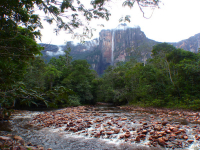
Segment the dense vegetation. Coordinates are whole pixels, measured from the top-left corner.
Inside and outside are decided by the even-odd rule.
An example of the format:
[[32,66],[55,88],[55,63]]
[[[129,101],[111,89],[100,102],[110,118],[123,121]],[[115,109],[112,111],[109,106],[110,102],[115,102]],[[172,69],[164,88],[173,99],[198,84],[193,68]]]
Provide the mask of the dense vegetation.
[[180,49],[177,49],[171,45],[166,43],[162,43],[157,45],[153,47],[152,54],[152,59],[148,59],[148,63],[146,65],[132,61],[124,63],[120,63],[115,67],[111,67],[106,70],[102,78],[98,79],[97,96],[97,101],[113,102],[117,104],[131,104],[143,106],[166,107],[175,107],[191,109],[200,109],[200,96],[199,92],[200,84],[199,86],[200,78],[200,57],[199,53],[194,53]]
[[[59,32],[61,28],[67,30],[72,33],[76,29],[83,25],[81,19],[84,16],[87,21],[97,18],[102,18],[108,20],[111,15],[105,5],[109,1],[101,0],[93,0],[90,4],[93,9],[87,8],[78,0],[74,3],[70,0],[66,0],[61,3],[55,0],[32,0],[28,1],[22,0],[8,0],[6,1],[0,1],[0,87],[0,113],[3,113],[3,117],[8,116],[11,108],[26,106],[33,107],[35,106],[44,107],[48,106],[53,107],[58,107],[73,106],[87,104],[94,104],[98,101],[105,102],[111,102],[117,104],[132,104],[144,106],[169,107],[177,107],[193,109],[199,109],[200,105],[199,85],[200,77],[200,66],[199,53],[197,54],[179,49],[165,43],[157,45],[152,49],[152,59],[149,59],[147,64],[140,63],[133,59],[125,63],[118,63],[118,65],[109,67],[105,72],[102,77],[98,77],[97,73],[91,70],[87,60],[77,60],[73,61],[69,54],[70,50],[66,50],[66,55],[58,58],[53,58],[46,64],[40,56],[43,48],[36,43],[35,39],[41,37],[39,29],[42,28],[41,19],[37,14],[33,14],[35,6],[46,13],[50,13],[52,18],[46,16],[45,20],[51,24],[54,20],[57,24],[57,29],[54,31]],[[151,2],[144,0],[137,0],[139,7],[158,6],[159,0]],[[123,6],[133,7],[134,1],[125,0]],[[87,37],[90,32],[89,28],[85,25],[83,36]],[[70,10],[70,13],[66,15],[67,21],[63,21],[63,14]],[[128,16],[125,20],[129,20]]]
[[69,55],[70,50],[66,51],[66,56],[60,56],[58,59],[52,58],[47,65],[40,57],[38,57],[30,63],[23,81],[27,89],[31,90],[36,89],[44,98],[50,106],[56,105],[57,106],[72,106],[84,104],[95,104],[95,102],[110,102],[118,105],[123,104],[131,104],[143,106],[166,107],[175,107],[193,109],[200,109],[200,96],[199,92],[200,86],[198,83],[200,82],[200,57],[199,53],[194,53],[173,47],[173,46],[166,43],[162,43],[153,47],[152,54],[152,58],[148,60],[146,64],[141,63],[132,58],[131,61],[118,63],[117,65],[108,67],[104,74],[100,78],[94,70],[89,70],[90,66],[86,60],[76,60],[71,62],[72,59]]

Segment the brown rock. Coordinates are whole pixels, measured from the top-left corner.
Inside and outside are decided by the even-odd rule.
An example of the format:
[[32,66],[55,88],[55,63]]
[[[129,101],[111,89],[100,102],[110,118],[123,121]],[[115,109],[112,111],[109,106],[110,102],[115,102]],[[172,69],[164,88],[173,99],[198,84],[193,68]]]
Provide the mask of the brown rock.
[[4,136],[0,136],[0,140],[7,141],[7,140],[11,140],[11,138],[9,137]]
[[171,130],[166,130],[165,132],[169,134],[170,132],[171,134]]
[[140,137],[138,135],[135,140],[136,142],[140,142]]
[[139,135],[140,138],[145,138],[147,136],[144,134]]
[[110,135],[114,134],[112,133],[114,132],[108,132],[105,134]]
[[169,127],[169,128],[172,132],[175,127],[172,127],[173,126]]
[[183,139],[187,140],[188,138],[188,136],[183,136]]
[[180,129],[179,131],[175,132],[175,134],[180,134],[181,133]]
[[175,128],[171,131],[176,132],[179,130],[176,128]]
[[78,119],[77,122],[77,123],[81,123],[82,121],[82,119]]
[[194,140],[188,140],[189,144],[190,143],[194,142]]
[[177,136],[173,133],[172,132],[170,136],[172,137],[176,137]]
[[75,132],[79,131],[75,128],[71,127],[70,128],[69,130]]
[[120,137],[120,139],[124,138],[124,135],[120,135],[119,139]]
[[112,125],[112,123],[111,122],[107,122],[108,125]]
[[23,146],[19,146],[19,150],[27,150],[27,148]]
[[67,127],[66,126],[65,131],[69,130],[69,127]]
[[164,126],[169,122],[165,121],[161,123],[163,126]]
[[114,133],[117,134],[120,132],[120,129],[114,129]]
[[[12,150],[19,150],[19,147],[18,146],[14,146],[13,148],[12,146]],[[9,150],[9,148],[7,149]]]
[[143,134],[147,134],[147,130],[143,130],[142,133]]
[[149,137],[149,140],[152,141],[154,139],[151,137]]
[[169,140],[168,137],[162,137],[164,141],[168,141]]
[[127,120],[127,118],[121,118],[121,121],[123,121]]
[[130,137],[130,132],[126,132],[124,136],[127,138]]
[[184,133],[186,133],[185,129],[180,129],[178,130]]
[[159,145],[163,146],[167,145],[167,144],[163,138],[158,138],[158,141]]

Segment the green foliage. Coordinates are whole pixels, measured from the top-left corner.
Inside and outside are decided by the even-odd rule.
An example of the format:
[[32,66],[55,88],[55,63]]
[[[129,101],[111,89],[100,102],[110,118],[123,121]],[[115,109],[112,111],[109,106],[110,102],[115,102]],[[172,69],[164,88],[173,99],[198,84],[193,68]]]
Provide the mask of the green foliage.
[[59,87],[56,87],[53,89],[46,92],[46,100],[47,98],[50,106],[51,107],[65,107],[70,105],[71,104],[71,100],[69,100],[69,96],[70,94],[74,94],[74,92],[73,91],[62,86],[57,86]]
[[80,106],[81,105],[80,101],[81,101],[79,96],[75,95],[70,95],[69,98],[69,106]]
[[[37,61],[33,61],[36,56],[41,55],[40,51],[44,49],[36,43],[35,39],[41,36],[39,29],[42,25],[39,16],[33,11],[37,7],[46,14],[51,14],[50,17],[46,16],[45,20],[50,23],[56,22],[57,26],[55,33],[63,29],[68,30],[72,34],[74,29],[84,26],[84,31],[81,37],[89,37],[90,30],[88,26],[83,24],[82,19],[83,15],[86,20],[90,21],[95,18],[102,18],[108,20],[110,15],[110,14],[105,5],[106,1],[100,0],[91,1],[90,5],[93,6],[88,8],[81,3],[81,1],[63,0],[60,5],[57,5],[57,1],[53,0],[0,0],[0,52],[0,83],[1,87],[0,94],[0,104],[4,111],[14,106],[15,106],[15,101],[19,101],[30,106],[32,104],[39,105],[37,100],[41,100],[47,104],[46,99],[51,95],[56,99],[53,102],[57,103],[58,98],[61,103],[69,103],[68,99],[68,95],[71,91],[65,87],[72,88],[79,96],[71,99],[71,103],[79,104],[78,97],[81,99],[81,103],[88,103],[93,102],[93,98],[94,88],[91,81],[95,78],[95,73],[90,70],[87,62],[81,61],[74,61],[71,66],[71,57],[69,57],[70,48],[66,52],[66,56],[61,57],[57,60],[51,60],[50,64],[46,65],[40,60],[36,58]],[[151,3],[145,3],[148,1],[136,1],[141,7],[143,3],[147,6],[158,6],[158,0]],[[63,21],[63,14],[69,11],[70,11]],[[66,87],[59,86],[62,84],[66,85]],[[50,95],[46,94],[50,92]]]
[[164,107],[175,107],[193,109],[200,109],[199,102],[200,96],[199,92],[200,72],[200,55],[198,54],[178,49],[166,43],[160,43],[162,44],[155,45],[152,51],[152,57],[154,58],[148,60],[146,66],[142,63],[137,63],[135,60],[124,63],[120,63],[114,67],[109,67],[105,72],[101,79],[95,81],[97,85],[96,92],[97,100],[103,102],[111,102],[117,104],[131,104],[143,106]]
[[90,70],[90,66],[86,60],[76,60],[71,63],[72,66],[71,67],[70,74],[63,79],[62,84],[63,85],[70,89],[71,89],[80,97],[81,101],[81,103],[93,103],[92,87],[91,82],[92,84],[92,80],[95,78],[95,74],[97,74],[93,72],[95,71]]

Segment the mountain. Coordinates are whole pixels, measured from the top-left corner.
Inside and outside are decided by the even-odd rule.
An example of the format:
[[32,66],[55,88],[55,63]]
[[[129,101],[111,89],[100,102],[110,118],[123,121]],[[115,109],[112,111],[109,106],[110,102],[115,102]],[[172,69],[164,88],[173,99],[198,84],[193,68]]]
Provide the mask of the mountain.
[[[102,74],[105,69],[110,65],[115,65],[122,60],[123,62],[132,59],[136,60],[145,64],[147,59],[151,57],[151,51],[153,46],[159,43],[159,42],[149,39],[146,36],[141,30],[140,27],[130,28],[125,25],[127,24],[120,24],[117,28],[110,30],[102,30],[99,34],[99,38],[91,40],[92,41],[87,41],[83,43],[74,44],[73,42],[69,42],[64,46],[60,46],[44,44],[45,50],[42,52],[45,57],[54,56],[58,57],[60,55],[64,54],[64,50],[66,50],[69,46],[71,49],[71,53],[70,53],[74,60],[79,59],[86,59],[91,65],[91,69],[96,70],[98,74]],[[175,43],[169,43],[178,48],[182,48],[189,51],[194,52],[198,52],[199,45],[200,39],[200,34],[196,34],[196,35],[185,40]]]
[[197,34],[185,40],[183,40],[179,42],[175,43],[170,43],[172,44],[176,47],[178,48],[182,48],[182,49],[196,53],[198,52],[200,44],[200,33]]

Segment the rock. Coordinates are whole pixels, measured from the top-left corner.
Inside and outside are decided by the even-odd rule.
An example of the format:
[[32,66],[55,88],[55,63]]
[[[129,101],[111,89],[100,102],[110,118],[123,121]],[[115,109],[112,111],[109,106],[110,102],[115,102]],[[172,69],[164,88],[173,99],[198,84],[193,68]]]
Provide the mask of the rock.
[[143,134],[147,134],[147,130],[143,130],[142,133]]
[[19,140],[20,144],[24,146],[25,144],[24,140],[20,140],[20,142]]
[[175,128],[171,131],[176,132],[178,131],[178,128]]
[[75,128],[71,127],[70,128],[69,130],[75,132],[79,131]]
[[121,121],[123,121],[127,120],[127,118],[121,118]]
[[27,150],[27,148],[23,146],[19,146],[19,150]]
[[158,141],[159,145],[163,146],[167,145],[167,144],[163,138],[158,138]]
[[169,122],[165,121],[161,123],[163,126],[164,126]]
[[180,134],[181,132],[179,129],[176,133],[175,131],[175,134]]
[[170,136],[172,137],[176,137],[177,136],[173,133],[172,132]]
[[80,131],[80,130],[84,130],[85,128],[84,127],[80,125],[81,126],[78,126],[77,130]]
[[31,142],[28,142],[27,145],[29,146],[33,146]]
[[147,125],[146,121],[144,124],[143,122],[143,125]]
[[151,137],[149,137],[149,140],[152,141],[154,139]]
[[112,125],[112,123],[111,122],[107,122],[108,125]]
[[188,140],[188,143],[190,143],[194,142],[194,140]]
[[165,130],[166,133],[170,134],[171,132],[171,130]]
[[131,133],[130,135],[130,132],[127,132],[123,135],[127,138],[130,137]]
[[77,122],[77,123],[81,123],[82,121],[82,119],[78,119]]
[[66,127],[64,131],[70,130],[69,129],[69,127]]
[[16,146],[12,147],[12,150],[19,150],[20,149],[19,146]]
[[73,127],[74,125],[74,123],[73,122],[69,122],[67,125],[67,127]]
[[95,134],[94,137],[99,138],[101,135],[101,133],[99,132]]
[[175,139],[175,137],[169,137],[168,141],[169,140],[170,141],[174,141]]
[[112,133],[114,132],[108,132],[105,134],[110,135],[114,134]]
[[11,140],[11,138],[9,137],[4,136],[0,136],[0,140],[7,141],[7,140]]
[[185,129],[180,129],[178,130],[184,133],[186,133]]
[[120,132],[120,129],[114,129],[114,133],[117,134]]
[[140,137],[138,135],[135,140],[136,142],[140,142]]
[[4,143],[0,141],[0,147],[3,147],[4,144],[2,144]]
[[118,138],[123,139],[124,137],[124,135],[120,135],[120,137]]

